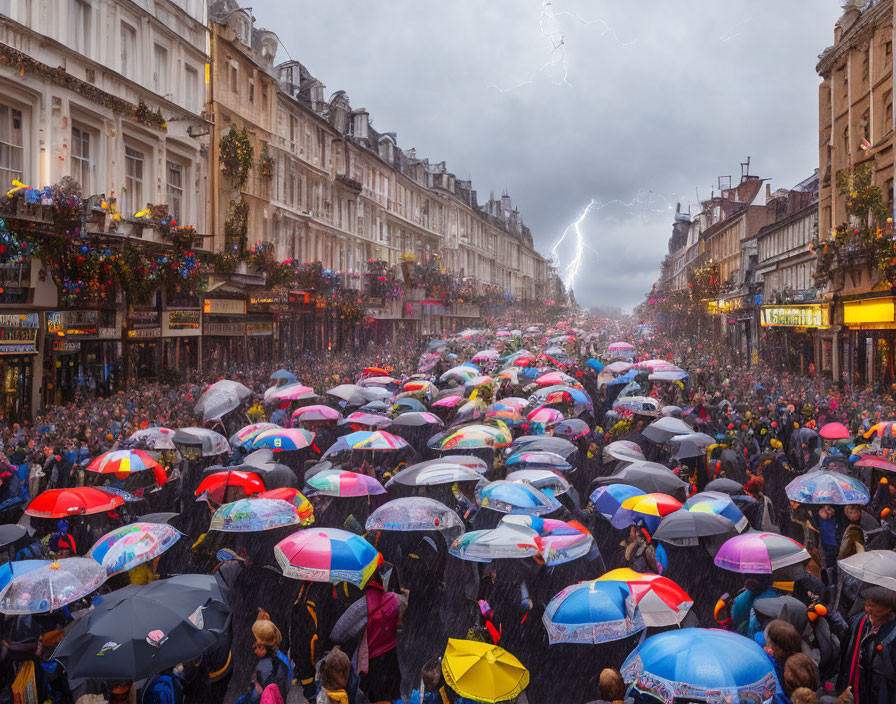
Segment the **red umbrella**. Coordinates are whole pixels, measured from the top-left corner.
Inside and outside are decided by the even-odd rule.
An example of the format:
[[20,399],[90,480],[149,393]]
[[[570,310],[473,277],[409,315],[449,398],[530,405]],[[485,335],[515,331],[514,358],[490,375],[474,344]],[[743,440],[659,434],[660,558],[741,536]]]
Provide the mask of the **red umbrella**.
[[888,471],[892,471],[896,472],[896,464],[892,463],[881,457],[874,455],[864,455],[856,462],[856,466],[861,467],[870,467]]
[[835,440],[850,439],[851,435],[847,428],[840,422],[834,422],[826,424],[822,427],[819,434],[823,438],[830,440]]
[[91,487],[77,487],[65,489],[50,489],[43,492],[33,499],[25,510],[26,514],[34,517],[47,518],[62,518],[74,515],[84,515],[107,512],[123,505],[124,499],[120,496],[106,492],[100,489]]
[[238,470],[231,470],[213,473],[204,478],[195,491],[196,497],[208,491],[211,499],[219,503],[223,498],[227,489],[232,487],[242,489],[246,496],[265,491],[264,483],[257,473]]

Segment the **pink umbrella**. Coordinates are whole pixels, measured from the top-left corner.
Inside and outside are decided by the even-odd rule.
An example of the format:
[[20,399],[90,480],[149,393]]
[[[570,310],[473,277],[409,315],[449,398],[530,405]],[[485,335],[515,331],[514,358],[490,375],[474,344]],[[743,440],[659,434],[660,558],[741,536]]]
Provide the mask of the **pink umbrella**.
[[328,406],[322,405],[311,405],[297,408],[292,415],[293,419],[299,421],[323,421],[338,420],[341,416],[340,412]]
[[540,386],[551,386],[564,384],[569,377],[556,371],[552,371],[537,377],[536,384]]
[[436,401],[432,404],[434,406],[452,408],[466,401],[466,400],[463,396],[456,395],[443,398]]
[[830,440],[835,440],[850,439],[851,435],[847,428],[840,422],[832,422],[825,425],[821,428],[819,433],[821,437]]
[[545,425],[558,422],[564,419],[566,417],[559,410],[552,408],[543,406],[535,409],[527,415],[527,419],[532,422]]
[[290,578],[337,584],[344,580],[361,588],[384,560],[377,550],[362,537],[344,530],[333,528],[310,528],[296,532],[278,543],[274,549],[275,557],[285,576]]
[[862,455],[860,459],[856,462],[856,466],[861,467],[870,467],[880,469],[886,471],[891,471],[896,472],[896,464],[888,461],[882,457],[874,455]]
[[292,385],[276,389],[266,396],[266,401],[270,402],[277,401],[283,402],[308,399],[316,396],[314,390],[310,387],[299,384]]
[[353,497],[366,496],[386,493],[386,491],[376,478],[350,471],[333,468],[318,472],[306,481],[318,494],[340,497]]

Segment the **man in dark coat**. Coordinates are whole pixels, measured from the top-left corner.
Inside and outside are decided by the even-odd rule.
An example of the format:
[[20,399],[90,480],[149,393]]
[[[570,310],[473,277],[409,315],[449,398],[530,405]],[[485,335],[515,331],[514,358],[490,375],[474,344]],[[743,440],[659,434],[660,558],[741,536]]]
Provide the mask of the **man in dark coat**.
[[862,589],[861,596],[865,601],[865,612],[858,614],[853,621],[849,637],[842,654],[838,682],[838,692],[851,686],[857,702],[861,704],[888,704],[896,700],[896,612],[896,592],[877,586],[869,586]]

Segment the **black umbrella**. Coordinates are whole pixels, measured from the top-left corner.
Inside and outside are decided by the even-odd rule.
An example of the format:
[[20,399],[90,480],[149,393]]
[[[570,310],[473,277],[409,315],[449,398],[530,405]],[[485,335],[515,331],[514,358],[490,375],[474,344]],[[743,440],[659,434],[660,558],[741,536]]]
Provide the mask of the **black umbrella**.
[[727,494],[731,496],[744,494],[744,488],[742,484],[732,479],[726,477],[722,477],[708,482],[704,490],[707,491],[714,491]]
[[0,549],[2,549],[13,544],[24,537],[28,532],[22,527],[16,524],[5,524],[0,526]]
[[97,607],[79,620],[65,635],[55,650],[54,658],[61,662],[70,678],[96,678],[133,681],[143,679],[179,663],[193,661],[214,645],[229,625],[231,611],[214,577],[207,575],[189,574],[158,581],[145,586],[131,585],[105,596]]
[[648,493],[664,493],[673,496],[677,493],[683,496],[687,486],[686,482],[682,481],[673,471],[660,464],[649,462],[637,462],[626,466],[610,477],[601,477],[596,481],[601,484],[612,483],[623,483],[632,485]]
[[733,536],[737,534],[736,526],[730,519],[714,513],[693,512],[686,510],[679,510],[665,516],[652,536],[659,541],[683,547],[691,546],[699,544],[699,538],[708,536],[723,535],[729,533]]
[[139,517],[139,521],[142,522],[162,524],[167,524],[171,525],[171,521],[182,514],[175,512],[159,512],[157,513],[151,513]]

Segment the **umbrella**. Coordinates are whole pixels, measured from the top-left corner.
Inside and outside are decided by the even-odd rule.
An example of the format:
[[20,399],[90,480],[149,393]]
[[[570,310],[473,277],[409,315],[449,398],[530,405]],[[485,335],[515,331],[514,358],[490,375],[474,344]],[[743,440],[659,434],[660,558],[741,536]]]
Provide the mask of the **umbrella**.
[[673,417],[667,416],[658,419],[654,421],[643,430],[643,435],[648,439],[658,443],[664,443],[673,437],[679,435],[688,435],[693,433],[692,427],[680,419]]
[[285,384],[289,384],[297,382],[297,378],[294,373],[284,369],[280,369],[271,374],[269,378],[271,381],[280,382],[284,382]]
[[748,574],[770,574],[776,570],[808,560],[810,556],[804,547],[792,539],[778,534],[766,532],[750,532],[732,537],[723,544],[714,558],[715,565],[733,572]]
[[471,359],[471,361],[476,362],[489,362],[495,360],[499,357],[498,351],[493,349],[488,349],[477,352]]
[[506,477],[507,481],[520,483],[525,482],[530,484],[537,489],[549,496],[557,496],[566,493],[570,490],[571,486],[567,480],[555,472],[548,469],[523,469],[509,472]]
[[891,550],[872,550],[858,553],[838,561],[839,567],[847,574],[863,582],[879,586],[896,591],[896,554]]
[[310,525],[314,522],[313,512],[313,508],[309,500],[300,492],[297,489],[288,487],[282,487],[271,489],[257,494],[255,498],[262,499],[273,499],[285,501],[293,505],[300,520],[301,525],[305,526]]
[[547,566],[552,566],[566,563],[589,554],[594,546],[593,538],[587,529],[576,521],[567,522],[528,515],[508,515],[501,519],[498,527],[516,525],[535,532],[533,541],[542,559]]
[[868,489],[859,479],[834,471],[811,471],[792,480],[785,488],[788,499],[796,503],[813,504],[826,504],[839,505],[856,504],[863,505],[869,503],[870,497]]
[[326,394],[340,400],[349,405],[361,405],[368,401],[373,400],[368,393],[371,389],[363,389],[355,384],[342,384],[328,390]]
[[648,374],[648,381],[673,382],[681,382],[688,378],[688,373],[682,370],[663,370]]
[[317,395],[312,388],[298,383],[280,387],[276,387],[265,394],[265,402],[270,403],[277,403],[297,401],[315,398]]
[[526,417],[530,422],[546,425],[562,421],[565,417],[561,411],[553,408],[542,406],[531,411]]
[[324,470],[313,475],[307,482],[318,494],[339,497],[355,497],[382,494],[387,492],[376,478],[350,471],[335,468]]
[[33,559],[31,560],[24,560],[7,562],[0,565],[0,592],[11,582],[14,577],[18,577],[38,568],[51,564],[50,560]]
[[702,513],[683,510],[666,515],[660,522],[659,526],[652,534],[656,540],[678,546],[694,546],[699,544],[699,538],[738,532],[737,528],[733,521],[717,513]]
[[391,421],[394,426],[415,427],[420,427],[430,425],[443,426],[444,424],[439,417],[429,412],[406,412],[400,414]]
[[162,523],[137,522],[117,528],[101,537],[87,554],[101,564],[106,571],[107,577],[127,571],[139,565],[154,559],[166,551],[183,535],[172,526]]
[[503,480],[499,480],[478,487],[475,492],[477,503],[480,507],[488,508],[495,511],[508,514],[528,514],[538,516],[550,513],[560,508],[559,502],[530,485]]
[[613,641],[638,633],[646,627],[643,618],[636,608],[635,600],[627,584],[616,581],[598,581],[594,580],[571,585],[562,590],[550,601],[545,609],[542,621],[547,631],[550,643],[574,643],[593,644]]
[[506,465],[515,469],[534,468],[546,468],[558,471],[564,471],[572,469],[572,466],[561,456],[555,453],[544,451],[525,451],[512,455],[506,460]]
[[175,518],[179,516],[180,514],[176,512],[158,512],[154,513],[146,514],[139,518],[140,522],[144,523],[169,524]]
[[427,497],[408,497],[390,500],[372,512],[366,522],[365,527],[367,531],[379,530],[392,531],[441,531],[448,542],[464,531],[464,526],[458,514],[440,502]]
[[886,471],[896,472],[896,464],[886,460],[882,457],[872,454],[865,454],[863,453],[855,464],[859,467],[870,467],[879,469]]
[[661,415],[660,402],[656,399],[650,397],[638,396],[629,396],[622,394],[616,400],[613,405],[613,409],[618,413],[620,409],[625,410],[637,415],[652,417],[658,417]]
[[382,562],[382,557],[376,549],[362,537],[344,530],[333,528],[310,528],[294,533],[278,543],[274,549],[276,559],[286,577],[311,581],[337,583],[345,581],[359,587],[363,586]]
[[[210,457],[230,453],[230,447],[225,437],[218,433],[209,429],[197,427],[189,427],[176,430],[173,441],[185,456],[197,456]],[[189,452],[194,449],[194,453]]]
[[624,373],[629,370],[633,366],[630,363],[622,361],[614,361],[604,367],[604,369],[614,374],[620,374]]
[[362,378],[357,384],[358,386],[363,388],[376,387],[384,388],[398,383],[398,380],[388,375],[382,376],[370,376]]
[[232,468],[237,470],[254,472],[262,481],[266,490],[289,487],[294,488],[298,486],[298,479],[294,471],[289,467],[283,464],[271,462],[269,463],[258,463],[257,465],[245,464]]
[[636,462],[643,462],[647,460],[638,444],[631,441],[619,440],[610,443],[604,448],[603,453],[605,462],[609,462],[613,460],[618,460],[631,463]]
[[304,523],[303,519],[299,516],[295,506],[288,501],[277,499],[252,498],[254,499],[243,499],[223,505],[216,510],[211,519],[209,530],[215,530],[225,532],[258,532]]
[[0,527],[0,550],[16,543],[27,535],[27,530],[23,527],[16,524],[2,524]]
[[194,412],[202,417],[204,421],[218,419],[239,407],[242,399],[236,389],[227,387],[213,385],[203,393],[194,407]]
[[738,531],[742,531],[748,527],[748,521],[741,511],[728,495],[722,492],[704,491],[688,498],[683,506],[689,511],[696,513],[714,513],[727,518],[734,523]]
[[241,401],[252,396],[252,391],[246,386],[239,382],[224,379],[213,383],[206,388],[205,393],[222,390],[233,392]]
[[309,447],[313,442],[315,434],[307,430],[299,428],[284,429],[278,428],[261,432],[253,439],[251,447],[255,449],[267,448],[275,452],[300,450]]
[[218,642],[219,636],[227,630],[230,622],[230,609],[214,578],[208,575],[186,574],[154,582],[145,586],[131,585],[105,596],[100,604],[71,626],[54,652],[54,658],[60,660],[71,678],[98,678],[108,680],[141,680],[181,662],[193,662]]
[[361,374],[362,378],[371,377],[384,377],[389,376],[390,369],[386,369],[382,367],[373,366],[369,366],[364,368]]
[[610,477],[603,477],[598,479],[598,483],[624,483],[640,488],[646,493],[655,492],[673,495],[686,489],[688,485],[670,470],[662,465],[650,462],[637,462],[626,466]]
[[281,427],[274,423],[262,422],[251,424],[234,433],[229,440],[230,445],[233,447],[250,446],[255,437],[267,430],[279,429]]
[[439,377],[439,381],[443,383],[453,380],[463,383],[477,376],[478,372],[477,369],[465,366],[459,366],[448,370]]
[[322,405],[311,405],[297,408],[292,414],[292,419],[297,422],[328,421],[338,420],[342,417],[340,412],[328,406]]
[[450,395],[435,401],[432,405],[438,407],[442,407],[453,408],[465,402],[465,398],[461,395],[455,395]]
[[422,412],[426,410],[425,406],[421,401],[416,398],[410,397],[402,397],[396,399],[392,405],[387,407],[392,413],[415,412]]
[[591,429],[585,421],[579,418],[573,418],[564,420],[557,423],[553,428],[553,436],[562,437],[572,439],[579,439],[587,436],[591,433]]
[[653,627],[674,626],[680,623],[693,605],[693,599],[677,584],[668,578],[653,574],[637,572],[628,568],[621,568],[610,571],[598,578],[597,582],[621,582],[628,586],[646,626]]
[[744,488],[742,484],[729,478],[722,477],[713,480],[706,484],[705,491],[710,491],[728,494],[729,495],[739,495],[744,494]]
[[86,470],[92,472],[100,474],[114,474],[121,479],[133,472],[153,470],[157,484],[161,485],[167,481],[164,469],[160,464],[143,450],[117,450],[101,454],[87,465]]
[[478,702],[494,703],[512,699],[521,693],[529,683],[529,672],[517,658],[499,646],[481,642],[449,638],[445,653],[441,661],[442,672],[449,687],[460,695]]
[[624,500],[621,505],[623,513],[617,514],[615,520],[619,522],[620,516],[628,516],[630,524],[635,521],[633,519],[641,518],[651,533],[658,526],[662,517],[681,509],[682,504],[672,497],[662,493],[649,493],[638,496],[634,496]]
[[402,388],[404,392],[422,392],[431,397],[437,393],[437,389],[433,383],[426,379],[413,379],[405,383]]
[[[621,483],[619,484],[610,484],[598,487],[589,498],[594,507],[603,517],[612,522],[622,509],[622,503],[631,498],[644,495],[643,491],[636,487]],[[620,527],[625,527],[626,523],[623,523]]]
[[700,457],[706,454],[706,449],[716,442],[712,437],[704,433],[690,433],[686,435],[678,435],[671,438],[669,442],[674,448],[673,458],[677,459],[683,459],[696,457]]
[[88,595],[101,586],[106,579],[106,571],[95,559],[84,557],[71,557],[52,562],[16,576],[0,592],[0,613],[11,615],[21,615],[50,612],[63,607]]
[[392,422],[390,418],[386,416],[359,411],[352,413],[338,421],[336,425],[350,425],[365,426],[372,429],[390,424]]
[[389,451],[404,448],[409,444],[402,438],[384,431],[357,431],[339,438],[324,454],[324,458],[339,451],[354,450]]
[[851,435],[848,429],[841,422],[830,422],[821,427],[819,434],[821,437],[829,440],[847,440],[851,439]]
[[233,487],[241,490],[246,495],[262,492],[267,488],[259,475],[253,471],[250,472],[234,469],[211,473],[203,479],[194,492],[197,497],[207,492],[210,498],[217,503],[220,503],[227,493],[227,489]]
[[748,704],[768,701],[777,694],[778,686],[773,665],[765,651],[753,640],[732,632],[715,629],[687,628],[663,632],[648,638],[628,656],[621,669],[624,680],[636,690],[650,695],[658,701],[668,704],[678,701],[726,702]]
[[144,445],[147,449],[154,450],[172,450],[176,449],[173,440],[175,431],[171,429],[163,427],[151,427],[139,430],[129,435],[128,442],[132,445]]
[[89,487],[76,487],[65,489],[47,489],[33,499],[25,510],[26,515],[43,518],[63,518],[75,515],[86,515],[111,511],[125,503],[122,497],[97,488]]
[[442,484],[449,484],[460,481],[478,481],[482,479],[482,473],[473,468],[467,467],[452,461],[437,459],[409,466],[395,474],[386,484],[387,488],[395,484],[411,486],[426,486]]

